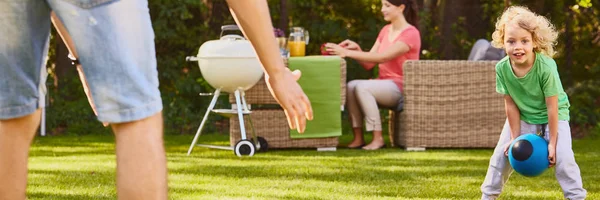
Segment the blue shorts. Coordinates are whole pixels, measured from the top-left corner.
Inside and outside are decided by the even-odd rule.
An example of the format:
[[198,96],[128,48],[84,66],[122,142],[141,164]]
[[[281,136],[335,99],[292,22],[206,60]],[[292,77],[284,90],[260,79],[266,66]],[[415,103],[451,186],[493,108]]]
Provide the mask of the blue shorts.
[[79,59],[90,99],[100,122],[119,123],[138,120],[154,115],[162,110],[162,102],[160,94],[155,54],[154,37],[147,0],[0,0],[0,119],[11,119],[31,114],[37,109],[44,107],[47,51],[51,25],[50,14],[53,10],[66,27],[74,43]]

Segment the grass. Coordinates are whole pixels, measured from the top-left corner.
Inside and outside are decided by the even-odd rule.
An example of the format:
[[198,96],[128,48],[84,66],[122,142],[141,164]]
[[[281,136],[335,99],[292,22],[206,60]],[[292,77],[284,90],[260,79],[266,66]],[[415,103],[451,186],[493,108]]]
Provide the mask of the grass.
[[[478,199],[480,195],[479,187],[484,178],[492,149],[460,150],[428,150],[424,152],[408,152],[401,149],[388,148],[377,151],[370,151],[339,149],[335,152],[318,152],[313,149],[299,150],[273,150],[250,157],[238,158],[230,151],[219,150],[196,147],[191,156],[185,155],[193,136],[166,136],[165,141],[167,150],[169,173],[169,193],[171,199],[298,199],[302,200],[325,199]],[[114,138],[110,135],[93,135],[91,136],[67,136],[37,137],[32,148],[29,169],[28,199],[116,199],[115,176]],[[517,174],[513,174],[500,199],[562,199],[562,192],[554,176],[554,169],[550,169],[541,176],[534,178],[527,178]],[[588,191],[588,199],[600,199],[600,170],[597,166],[600,154],[596,147],[600,143],[600,139],[593,138],[584,140],[574,140],[573,145],[577,161],[581,169],[585,187]],[[228,135],[208,134],[200,138],[201,142],[224,145],[228,144]],[[340,140],[345,144],[350,138],[345,134]]]

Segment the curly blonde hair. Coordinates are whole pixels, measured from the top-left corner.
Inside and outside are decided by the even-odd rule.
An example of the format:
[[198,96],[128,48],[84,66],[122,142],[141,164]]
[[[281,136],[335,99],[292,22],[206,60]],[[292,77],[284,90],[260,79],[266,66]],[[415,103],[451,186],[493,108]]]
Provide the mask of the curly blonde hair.
[[497,48],[504,48],[505,26],[511,22],[516,22],[518,26],[526,30],[531,33],[535,52],[541,53],[551,57],[555,54],[554,47],[558,34],[553,24],[551,24],[549,20],[542,16],[536,14],[529,10],[528,8],[520,6],[510,6],[498,19],[495,30],[492,36],[492,45]]

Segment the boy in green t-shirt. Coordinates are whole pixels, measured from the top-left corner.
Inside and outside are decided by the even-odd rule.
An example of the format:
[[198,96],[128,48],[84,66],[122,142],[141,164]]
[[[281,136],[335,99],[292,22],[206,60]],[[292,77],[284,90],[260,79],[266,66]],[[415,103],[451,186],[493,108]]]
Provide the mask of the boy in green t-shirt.
[[487,174],[481,187],[482,199],[496,199],[500,194],[512,171],[507,158],[508,148],[511,142],[521,134],[534,133],[540,130],[545,131],[545,138],[548,142],[550,167],[556,166],[556,177],[563,190],[564,197],[568,199],[585,199],[587,191],[583,188],[579,168],[575,160],[571,145],[571,134],[569,124],[569,103],[568,98],[562,87],[556,64],[551,57],[554,53],[553,46],[558,35],[553,26],[547,19],[532,12],[524,7],[513,6],[507,9],[496,24],[496,30],[493,34],[493,40],[492,44],[496,47],[505,49],[507,56],[496,64],[496,91],[504,95],[507,119],[497,145],[491,158]]

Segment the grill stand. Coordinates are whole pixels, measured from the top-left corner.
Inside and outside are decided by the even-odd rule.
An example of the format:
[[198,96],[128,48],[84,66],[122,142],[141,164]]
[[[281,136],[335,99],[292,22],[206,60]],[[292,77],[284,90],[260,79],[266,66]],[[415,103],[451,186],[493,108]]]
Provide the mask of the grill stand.
[[[221,88],[217,88],[213,94],[213,98],[209,106],[190,146],[187,155],[190,155],[197,142],[203,128],[211,111],[226,117],[232,117],[237,115],[240,123],[241,140],[237,142],[233,148],[224,146],[208,145],[199,144],[196,146],[226,150],[233,150],[236,155],[240,157],[243,156],[253,156],[256,151],[262,151],[266,150],[267,144],[265,138],[257,138],[254,132],[254,129],[250,115],[251,111],[249,110],[244,97],[244,91],[240,89],[235,90],[234,94],[236,102],[236,109],[214,109],[216,103],[221,92]],[[246,137],[246,131],[244,121],[244,116],[247,115],[251,130],[252,141]],[[265,148],[261,149],[262,145]]]

